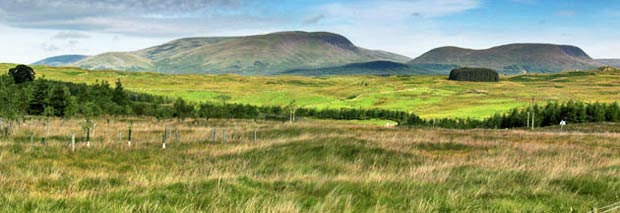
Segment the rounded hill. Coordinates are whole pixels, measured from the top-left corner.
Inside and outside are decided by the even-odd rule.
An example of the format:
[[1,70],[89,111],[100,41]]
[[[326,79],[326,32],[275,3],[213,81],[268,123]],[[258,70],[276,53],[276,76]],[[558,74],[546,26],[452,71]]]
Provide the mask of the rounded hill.
[[[600,66],[601,64],[593,59],[584,51],[578,47],[566,45],[544,44],[509,44],[481,50],[468,49],[455,47],[442,47],[434,49],[411,61],[410,64],[431,64],[452,65],[460,67],[485,67],[497,70],[501,73],[508,74],[529,73],[527,72],[540,73],[545,73],[558,72],[566,70],[582,70],[595,68]],[[443,72],[448,72],[448,69],[444,69]]]
[[[342,35],[326,32],[306,32],[294,31],[292,32],[281,32],[269,34],[239,37],[220,37],[188,38],[176,40],[165,44],[133,52],[115,53],[108,53],[95,56],[79,61],[75,65],[83,68],[110,69],[115,69],[135,71],[152,71],[164,73],[203,73],[214,74],[229,73],[251,75],[259,74],[264,75],[276,74],[288,70],[341,66],[347,64],[383,60],[403,62],[410,61],[407,57],[387,52],[370,50],[355,46],[351,41]],[[143,66],[130,66],[130,69],[126,69],[128,65],[145,65]],[[126,60],[117,60],[121,58]]]

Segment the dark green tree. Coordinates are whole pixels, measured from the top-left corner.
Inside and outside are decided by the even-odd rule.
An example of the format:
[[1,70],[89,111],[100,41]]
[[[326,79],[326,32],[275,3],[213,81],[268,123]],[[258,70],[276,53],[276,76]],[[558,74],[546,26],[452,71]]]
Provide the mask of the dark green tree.
[[174,114],[179,120],[183,120],[188,117],[191,117],[194,110],[194,107],[186,102],[182,98],[178,98],[175,102],[174,104],[174,108],[175,112]]
[[47,81],[43,80],[39,80],[35,82],[35,85],[33,90],[33,94],[29,103],[29,114],[36,115],[42,115],[47,105],[47,100],[49,92],[49,86]]
[[49,106],[53,107],[54,109],[53,115],[61,117],[65,117],[65,110],[69,104],[70,95],[69,91],[67,87],[63,85],[55,85],[51,90],[49,95],[48,102]]
[[112,101],[116,103],[118,105],[123,107],[129,105],[129,99],[128,95],[124,90],[124,88],[119,78],[115,83],[115,87],[113,92],[112,95]]
[[35,72],[31,67],[24,65],[19,65],[14,68],[9,69],[8,73],[13,79],[16,84],[21,84],[21,83],[34,81],[36,73]]

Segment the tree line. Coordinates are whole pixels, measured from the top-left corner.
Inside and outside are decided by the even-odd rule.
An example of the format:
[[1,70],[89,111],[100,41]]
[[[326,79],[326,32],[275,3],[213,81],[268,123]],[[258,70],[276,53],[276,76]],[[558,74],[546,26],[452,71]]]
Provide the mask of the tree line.
[[611,103],[587,103],[572,101],[564,103],[551,102],[543,105],[536,104],[526,107],[513,109],[506,113],[497,114],[485,119],[463,119],[455,118],[433,119],[423,119],[413,113],[395,110],[350,108],[330,109],[318,109],[298,107],[294,102],[286,106],[257,106],[242,104],[191,103],[180,98],[174,99],[141,93],[126,91],[119,79],[112,86],[106,81],[98,81],[91,85],[48,80],[43,78],[34,78],[35,72],[27,67],[10,69],[9,75],[0,75],[0,117],[10,119],[22,118],[27,115],[69,118],[76,116],[82,116],[88,118],[105,115],[112,116],[149,116],[161,119],[177,118],[183,120],[188,118],[199,119],[251,119],[287,121],[300,117],[341,120],[360,120],[379,119],[395,121],[400,125],[420,127],[434,127],[467,129],[472,128],[517,128],[530,126],[530,116],[534,118],[534,125],[538,127],[556,125],[562,120],[572,123],[595,122],[620,122],[620,107],[617,102]]
[[485,82],[499,82],[499,74],[494,70],[486,68],[473,68],[465,67],[461,68],[454,69],[450,72],[449,76],[449,80],[460,81],[464,81]]
[[256,106],[244,104],[238,104],[192,103],[180,98],[176,99],[134,92],[126,91],[121,81],[117,80],[112,87],[107,81],[97,81],[93,85],[49,80],[44,78],[35,78],[36,72],[29,67],[20,65],[10,70],[8,75],[0,75],[0,117],[11,119],[21,118],[28,115],[69,118],[76,116],[82,116],[88,118],[105,115],[112,116],[150,116],[162,119],[177,118],[182,120],[188,118],[201,119],[248,119],[279,120],[283,121],[290,120],[291,116],[325,119],[350,120],[380,119],[393,120],[402,124],[406,123],[412,119],[420,119],[417,115],[401,111],[374,109],[309,109],[297,107],[294,103],[284,106]]
[[450,128],[468,129],[475,128],[519,128],[535,126],[536,127],[541,127],[559,125],[562,120],[570,123],[607,122],[620,122],[620,106],[618,102],[608,103],[602,103],[598,102],[592,103],[585,103],[572,100],[564,103],[550,102],[542,105],[536,104],[520,108],[515,108],[506,113],[497,114],[485,119],[455,119],[451,118],[431,120],[424,120],[416,125]]

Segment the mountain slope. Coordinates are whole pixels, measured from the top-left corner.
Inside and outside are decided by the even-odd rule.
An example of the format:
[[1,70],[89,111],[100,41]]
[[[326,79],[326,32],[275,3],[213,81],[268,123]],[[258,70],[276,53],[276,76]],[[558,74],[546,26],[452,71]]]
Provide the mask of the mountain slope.
[[32,64],[33,65],[39,65],[58,66],[66,66],[88,57],[89,56],[83,55],[59,55],[61,56],[56,56],[43,59]]
[[91,57],[78,62],[73,65],[89,69],[113,69],[133,71],[154,71],[164,73],[212,73],[261,74],[269,75],[292,69],[313,68],[335,66],[351,63],[378,60],[386,60],[404,62],[411,60],[406,57],[381,51],[368,50],[356,46],[343,36],[325,32],[282,32],[270,34],[242,37],[187,38],[177,40],[161,45],[133,52],[115,53],[107,53]]
[[[436,70],[425,66],[420,66],[416,64],[410,65],[403,63],[388,61],[370,61],[372,62],[355,63],[339,66],[322,68],[306,69],[296,69],[285,71],[279,74],[290,75],[317,76],[351,75],[376,75],[380,76],[401,75],[411,75],[415,74],[419,75],[424,74],[439,74]],[[452,66],[448,69],[456,68],[456,66]]]
[[620,59],[596,59],[596,61],[600,63],[605,65],[614,67],[619,68],[620,68]]
[[[454,47],[443,47],[434,49],[411,61],[410,64],[443,65],[454,65],[464,67],[482,67],[495,69],[504,74],[515,74],[523,72],[543,73],[558,72],[565,70],[578,70],[591,69],[602,65],[588,56],[584,51],[577,47],[565,45],[541,44],[510,44],[482,50],[477,50]],[[450,70],[441,70],[446,73]]]

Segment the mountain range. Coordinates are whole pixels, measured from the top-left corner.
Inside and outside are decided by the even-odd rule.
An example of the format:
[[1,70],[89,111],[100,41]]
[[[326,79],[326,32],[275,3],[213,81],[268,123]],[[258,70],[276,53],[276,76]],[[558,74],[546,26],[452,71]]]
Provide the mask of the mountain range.
[[336,66],[351,63],[365,62],[377,60],[386,60],[404,62],[411,60],[407,57],[383,51],[370,50],[355,46],[352,42],[343,36],[336,34],[324,32],[280,32],[271,34],[241,37],[212,37],[179,39],[165,44],[131,52],[114,52],[97,55],[78,61],[74,65],[82,68],[99,70],[106,69],[133,71],[152,71],[164,73],[201,73],[216,74],[229,73],[249,75],[269,75],[292,69],[313,68]]
[[58,66],[69,66],[74,63],[88,57],[89,56],[83,55],[62,55],[60,56],[50,57],[36,62],[31,65],[39,65]]
[[[468,49],[457,47],[442,47],[434,49],[414,59],[408,64],[423,66],[450,65],[455,65],[461,67],[479,67],[495,69],[500,73],[507,74],[532,73],[549,73],[558,72],[566,70],[584,70],[591,69],[605,65],[593,59],[581,49],[578,47],[566,45],[542,44],[509,44],[481,50]],[[450,70],[437,70],[439,72],[446,73]]]
[[109,52],[93,56],[69,55],[49,58],[35,63],[56,66],[73,66],[95,70],[148,71],[171,74],[190,73],[211,74],[271,75],[278,74],[301,75],[366,75],[427,74],[446,74],[457,67],[480,67],[494,69],[503,74],[536,73],[547,73],[568,70],[585,70],[607,65],[620,67],[620,60],[611,59],[595,60],[579,47],[566,45],[524,43],[520,44],[510,44],[479,50],[456,47],[442,47],[431,50],[412,60],[408,57],[380,50],[371,50],[356,46],[344,36],[327,32],[309,32],[293,31],[241,37],[202,37],[178,39],[164,44],[130,52]]
[[605,65],[614,67],[619,68],[620,68],[620,59],[596,59],[596,61],[600,63]]

